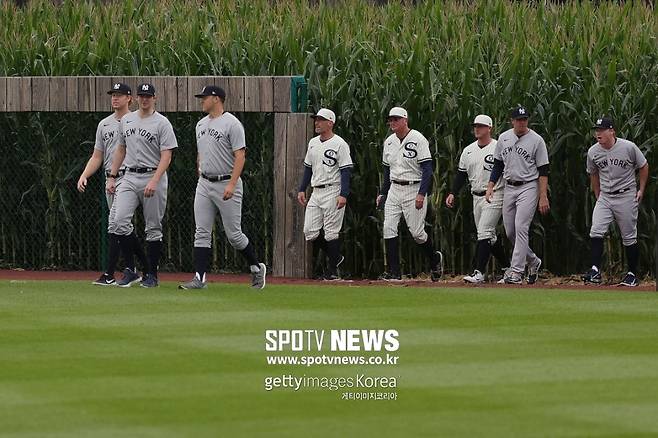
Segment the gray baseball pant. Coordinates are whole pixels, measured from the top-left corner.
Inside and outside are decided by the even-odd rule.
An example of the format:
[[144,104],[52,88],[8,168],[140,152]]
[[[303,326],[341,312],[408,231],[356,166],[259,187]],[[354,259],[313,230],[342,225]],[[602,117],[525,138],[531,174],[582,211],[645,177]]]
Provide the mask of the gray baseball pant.
[[133,231],[132,219],[135,211],[140,204],[142,207],[145,224],[146,241],[157,241],[162,240],[162,220],[165,213],[167,196],[168,180],[166,172],[160,179],[154,195],[150,197],[144,197],[144,189],[153,176],[152,172],[140,174],[129,172],[124,175],[120,185],[116,188],[115,197],[110,214],[108,229],[109,233],[120,235],[130,235]]
[[232,197],[227,200],[223,199],[224,191],[229,181],[211,182],[203,178],[199,178],[194,201],[194,210],[196,229],[194,246],[208,248],[212,247],[212,230],[216,214],[219,212],[224,230],[227,238],[232,247],[240,251],[246,248],[249,242],[247,237],[241,230],[241,213],[242,207],[243,185],[241,178],[238,180]]
[[601,192],[593,210],[592,221],[590,232],[590,238],[603,238],[607,232],[612,221],[616,221],[619,227],[624,247],[634,245],[637,241],[637,233],[638,203],[636,199],[636,190],[631,190],[617,195],[608,194]]
[[518,186],[507,185],[505,188],[503,202],[503,221],[506,234],[508,238],[514,247],[510,267],[513,272],[523,275],[526,263],[529,264],[537,261],[538,257],[529,246],[529,229],[538,204],[538,182],[534,181]]

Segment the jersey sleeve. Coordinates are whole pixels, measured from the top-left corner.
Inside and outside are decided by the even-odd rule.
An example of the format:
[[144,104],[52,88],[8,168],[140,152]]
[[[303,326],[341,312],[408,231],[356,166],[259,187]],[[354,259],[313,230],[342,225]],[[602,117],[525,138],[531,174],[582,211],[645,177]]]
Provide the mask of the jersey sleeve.
[[504,143],[501,138],[499,138],[494,149],[494,159],[502,162],[503,161],[502,152],[503,143]]
[[94,147],[96,149],[104,152],[105,148],[102,137],[102,123],[101,121],[98,125],[96,132],[95,142]]
[[390,167],[390,160],[388,152],[387,143],[386,141],[383,146],[382,159],[382,164]]
[[598,167],[594,161],[593,159],[592,152],[588,151],[587,155],[586,166],[586,170],[589,175],[590,175],[594,174],[598,172]]
[[339,156],[338,159],[339,168],[341,169],[353,167],[353,163],[351,157],[349,145],[344,141],[343,141],[340,147],[338,152]]
[[422,137],[418,143],[417,156],[417,162],[420,163],[426,162],[432,160],[432,156],[430,151],[429,144],[428,140],[426,138]]
[[160,151],[167,150],[177,148],[178,146],[177,140],[174,132],[173,127],[170,122],[165,118],[160,125]]
[[637,145],[633,144],[633,151],[632,153],[634,160],[635,169],[639,169],[643,167],[647,162],[646,158]]
[[460,156],[460,157],[458,165],[458,171],[461,172],[467,172],[466,156],[467,156],[466,152],[466,148],[465,147]]
[[311,157],[311,146],[310,142],[309,142],[305,156],[304,161],[304,163],[303,163],[305,167],[312,168]]
[[246,148],[245,132],[242,124],[236,118],[229,129],[229,138],[231,145],[232,150],[235,151]]
[[543,138],[539,137],[537,141],[538,141],[535,158],[535,163],[537,167],[545,166],[545,165],[549,164],[549,158],[546,144]]
[[124,132],[124,126],[126,118],[124,117],[120,120],[119,124],[118,133],[118,144],[126,146],[126,142]]

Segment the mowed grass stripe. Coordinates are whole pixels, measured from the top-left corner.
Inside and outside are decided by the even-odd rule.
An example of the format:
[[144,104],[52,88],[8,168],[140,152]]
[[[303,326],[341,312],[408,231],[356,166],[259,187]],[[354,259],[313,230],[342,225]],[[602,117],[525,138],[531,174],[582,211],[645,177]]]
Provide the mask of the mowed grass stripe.
[[[165,283],[158,290],[100,288],[81,282],[0,283],[0,410],[4,413],[3,436],[309,436],[472,436],[476,434],[490,436],[613,436],[658,433],[658,421],[644,415],[654,407],[658,384],[655,308],[658,296],[642,293],[517,290],[430,289],[426,288],[271,286],[259,294],[242,285],[211,285],[209,290],[191,293],[175,290],[175,284]],[[273,328],[397,328],[400,332],[400,365],[387,367],[298,367],[265,365],[264,330]],[[340,391],[311,390],[266,392],[262,387],[265,376],[285,374],[346,377],[361,374],[399,377],[397,402],[341,402]]]

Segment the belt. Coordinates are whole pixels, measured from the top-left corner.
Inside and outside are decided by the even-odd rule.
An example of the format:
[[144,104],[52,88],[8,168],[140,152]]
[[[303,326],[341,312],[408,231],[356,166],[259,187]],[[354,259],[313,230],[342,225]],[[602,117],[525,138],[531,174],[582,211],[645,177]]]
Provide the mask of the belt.
[[522,186],[522,185],[536,181],[536,179],[532,179],[534,180],[526,181],[518,181],[506,180],[506,182],[508,185],[515,186]]
[[395,184],[404,186],[418,184],[421,182],[419,181],[400,181],[392,180],[391,182]]
[[140,168],[127,168],[126,170],[127,172],[136,173],[146,173],[155,171],[158,168],[148,167],[142,167]]
[[473,197],[474,196],[476,196],[480,197],[485,195],[486,193],[486,191],[478,191],[476,192],[472,192]]
[[[117,172],[117,176],[123,176],[125,173],[125,169],[121,169]],[[110,177],[111,173],[110,171],[105,171],[105,176],[106,178]]]
[[621,189],[616,191],[610,192],[605,192],[606,194],[615,195],[616,195],[631,191],[632,189],[631,187],[627,187],[629,188]]
[[321,185],[313,186],[314,190],[315,188],[320,189],[330,187],[336,185],[334,184],[328,183],[330,184],[325,184]]
[[223,181],[230,180],[231,176],[232,175],[215,175],[211,176],[204,173],[203,174],[202,172],[201,177],[211,182],[218,182]]

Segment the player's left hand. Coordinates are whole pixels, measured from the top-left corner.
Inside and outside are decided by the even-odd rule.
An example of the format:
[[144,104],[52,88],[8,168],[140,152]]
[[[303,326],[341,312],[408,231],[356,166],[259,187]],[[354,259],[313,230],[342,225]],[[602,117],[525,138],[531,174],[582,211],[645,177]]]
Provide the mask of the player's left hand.
[[542,215],[543,215],[547,214],[550,210],[550,205],[549,201],[547,197],[540,197],[539,202],[539,210]]
[[338,196],[337,199],[336,205],[337,209],[341,209],[342,208],[346,205],[347,201],[347,199],[346,198],[342,196]]
[[642,190],[638,190],[636,196],[636,201],[640,204],[643,198],[643,192]]
[[223,196],[223,200],[228,200],[232,198],[234,193],[235,187],[235,185],[231,183],[228,183],[225,188]]
[[147,197],[152,197],[155,193],[157,186],[158,183],[152,179],[147,183],[147,184],[144,190],[144,196]]
[[422,209],[422,208],[424,204],[425,196],[421,194],[417,194],[415,202],[415,208],[418,209]]

